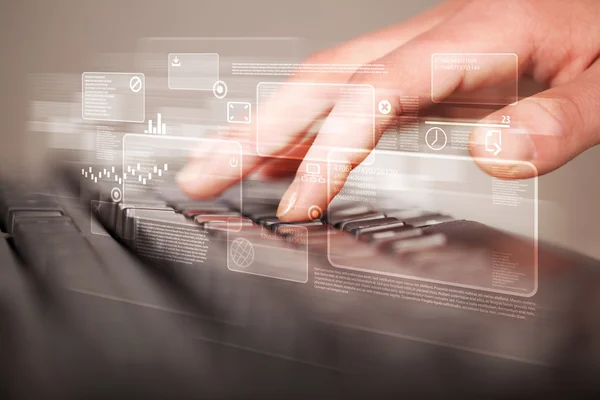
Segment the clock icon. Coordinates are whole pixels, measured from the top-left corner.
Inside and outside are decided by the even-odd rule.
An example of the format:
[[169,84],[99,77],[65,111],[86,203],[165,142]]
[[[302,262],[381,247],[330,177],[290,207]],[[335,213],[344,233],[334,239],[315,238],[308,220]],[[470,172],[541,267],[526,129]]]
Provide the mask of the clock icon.
[[433,127],[426,132],[425,139],[427,146],[431,149],[435,151],[440,151],[446,146],[447,142],[447,136],[444,130],[438,127]]

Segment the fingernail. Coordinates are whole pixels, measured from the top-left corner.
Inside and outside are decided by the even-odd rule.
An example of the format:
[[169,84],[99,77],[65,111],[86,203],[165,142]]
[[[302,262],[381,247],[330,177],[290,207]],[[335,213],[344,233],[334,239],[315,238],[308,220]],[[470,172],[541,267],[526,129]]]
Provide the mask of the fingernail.
[[299,185],[299,181],[295,179],[285,193],[277,209],[276,216],[281,219],[282,218],[291,211],[292,211],[297,201]]
[[531,161],[535,159],[536,153],[535,145],[533,140],[527,129],[521,128],[502,129],[478,128],[472,131],[472,153],[480,157],[491,158],[496,158],[521,161]]

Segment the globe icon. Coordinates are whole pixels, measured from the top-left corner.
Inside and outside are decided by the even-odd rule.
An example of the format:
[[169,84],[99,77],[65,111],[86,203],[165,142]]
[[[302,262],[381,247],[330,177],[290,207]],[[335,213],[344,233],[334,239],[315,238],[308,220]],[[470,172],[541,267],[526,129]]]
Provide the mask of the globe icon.
[[255,254],[253,245],[248,239],[244,238],[237,238],[231,243],[229,251],[230,256],[232,260],[238,267],[242,268],[246,268],[251,265],[254,259]]

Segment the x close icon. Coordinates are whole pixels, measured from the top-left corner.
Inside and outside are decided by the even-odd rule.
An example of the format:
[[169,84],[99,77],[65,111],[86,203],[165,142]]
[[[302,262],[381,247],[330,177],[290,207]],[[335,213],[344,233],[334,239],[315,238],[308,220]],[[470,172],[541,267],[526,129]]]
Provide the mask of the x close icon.
[[381,100],[378,105],[378,109],[380,113],[386,115],[390,113],[391,111],[391,106],[390,102],[386,100]]

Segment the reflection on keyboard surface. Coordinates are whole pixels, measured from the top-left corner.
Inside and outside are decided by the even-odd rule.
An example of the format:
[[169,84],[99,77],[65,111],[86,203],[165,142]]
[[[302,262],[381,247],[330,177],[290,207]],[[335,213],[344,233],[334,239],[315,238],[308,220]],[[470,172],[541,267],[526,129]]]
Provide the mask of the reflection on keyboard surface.
[[[49,354],[30,371],[27,362],[16,369],[36,385],[13,381],[10,389],[33,396],[43,392],[49,397],[76,398],[88,390],[114,396],[129,390],[137,396],[171,397],[175,385],[180,398],[270,397],[293,390],[300,397],[348,397],[348,393],[394,395],[411,393],[405,386],[381,385],[382,380],[396,383],[398,374],[418,382],[429,367],[419,362],[440,345],[486,351],[517,357],[534,360],[544,354],[544,340],[523,334],[524,327],[535,326],[535,319],[515,329],[515,322],[421,302],[398,303],[417,295],[444,287],[454,294],[477,286],[524,294],[530,282],[495,283],[494,271],[486,263],[493,251],[501,252],[503,247],[527,253],[529,244],[475,222],[456,220],[444,214],[414,209],[392,209],[354,203],[335,204],[319,219],[298,223],[281,223],[275,216],[280,190],[249,182],[242,204],[226,194],[217,199],[198,201],[175,195],[115,202],[104,192],[94,189],[72,196],[37,194],[21,189],[5,188],[0,195],[1,227],[8,240],[1,241],[0,254],[5,263],[1,281],[0,304],[12,304],[5,312],[15,330],[3,332],[4,343],[15,343],[14,357],[28,360],[30,347]],[[463,364],[460,356],[451,360],[472,374],[495,375],[497,369]],[[447,393],[443,385],[424,385],[426,395],[435,396]],[[475,328],[482,337],[507,339],[476,343],[470,341]],[[246,379],[249,370],[268,379],[260,385]],[[116,384],[111,388],[99,388],[98,379]],[[216,380],[235,382],[231,385],[211,385]],[[523,374],[519,366],[510,373]]]

